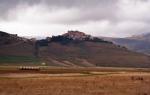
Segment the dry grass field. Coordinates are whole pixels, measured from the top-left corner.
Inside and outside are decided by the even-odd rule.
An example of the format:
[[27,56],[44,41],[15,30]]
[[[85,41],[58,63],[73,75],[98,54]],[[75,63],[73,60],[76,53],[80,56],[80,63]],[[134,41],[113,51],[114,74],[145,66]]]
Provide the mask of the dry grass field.
[[132,70],[126,71],[115,71],[115,72],[107,70],[104,73],[103,69],[101,73],[99,69],[99,71],[91,71],[88,73],[83,72],[81,73],[77,72],[56,74],[48,73],[32,73],[27,72],[21,73],[13,72],[15,73],[7,72],[7,73],[3,71],[4,72],[0,74],[0,95],[150,95],[150,73],[146,71],[147,72],[139,71],[130,71]]

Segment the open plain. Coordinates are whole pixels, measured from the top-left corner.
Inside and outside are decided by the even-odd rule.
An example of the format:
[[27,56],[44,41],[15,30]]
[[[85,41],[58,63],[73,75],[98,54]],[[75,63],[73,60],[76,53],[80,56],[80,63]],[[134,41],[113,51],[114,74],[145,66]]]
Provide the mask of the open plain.
[[140,69],[112,68],[77,68],[68,69],[64,68],[58,68],[52,69],[48,68],[47,70],[34,71],[30,71],[26,70],[27,71],[21,71],[13,68],[13,69],[6,70],[6,67],[1,67],[0,80],[0,95],[150,95],[150,76],[149,69]]

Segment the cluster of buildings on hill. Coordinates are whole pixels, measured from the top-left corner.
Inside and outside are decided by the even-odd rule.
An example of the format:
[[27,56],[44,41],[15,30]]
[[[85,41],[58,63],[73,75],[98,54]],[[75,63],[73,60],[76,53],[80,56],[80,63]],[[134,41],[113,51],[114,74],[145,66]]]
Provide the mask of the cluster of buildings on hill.
[[66,33],[62,35],[69,38],[70,38],[74,40],[85,40],[87,38],[92,39],[94,38],[90,35],[85,34],[85,33],[78,31],[71,31],[73,30],[69,31]]

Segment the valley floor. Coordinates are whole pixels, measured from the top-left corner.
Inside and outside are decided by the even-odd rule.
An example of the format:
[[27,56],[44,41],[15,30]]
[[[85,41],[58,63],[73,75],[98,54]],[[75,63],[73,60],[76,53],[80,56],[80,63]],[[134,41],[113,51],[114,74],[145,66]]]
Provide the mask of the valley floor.
[[91,71],[88,73],[78,73],[80,72],[72,73],[60,73],[55,74],[47,73],[33,73],[25,72],[21,73],[13,72],[15,73],[7,72],[7,73],[3,71],[3,74],[1,71],[0,76],[0,95],[150,95],[150,72],[146,72],[136,71],[137,72],[131,71],[123,71],[111,72],[106,70],[105,72],[95,71]]

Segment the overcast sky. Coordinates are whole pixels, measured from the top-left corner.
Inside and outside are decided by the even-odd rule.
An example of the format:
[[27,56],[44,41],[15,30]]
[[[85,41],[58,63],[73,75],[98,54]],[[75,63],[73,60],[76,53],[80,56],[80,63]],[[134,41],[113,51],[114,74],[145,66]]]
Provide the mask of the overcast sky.
[[17,34],[21,36],[47,36],[58,35],[68,31],[69,30],[77,30],[96,36],[122,37],[125,37],[150,32],[150,0],[0,0],[0,30],[15,34]]

